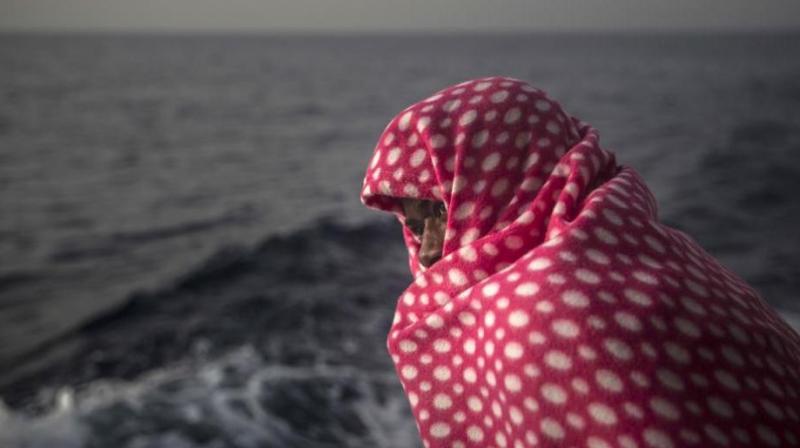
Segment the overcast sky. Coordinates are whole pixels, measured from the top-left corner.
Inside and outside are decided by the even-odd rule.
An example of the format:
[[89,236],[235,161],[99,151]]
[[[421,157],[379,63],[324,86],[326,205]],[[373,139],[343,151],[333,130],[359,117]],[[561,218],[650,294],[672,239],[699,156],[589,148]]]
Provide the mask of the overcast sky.
[[586,0],[581,2],[570,0],[0,0],[0,30],[155,30],[270,31],[293,30],[299,31],[452,30],[505,31],[601,30],[764,29],[787,28],[800,29],[800,0]]

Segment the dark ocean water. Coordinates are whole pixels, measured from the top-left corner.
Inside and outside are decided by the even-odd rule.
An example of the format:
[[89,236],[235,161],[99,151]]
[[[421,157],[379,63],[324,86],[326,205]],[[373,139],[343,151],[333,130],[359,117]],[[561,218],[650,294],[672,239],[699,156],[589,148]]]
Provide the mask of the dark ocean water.
[[417,446],[416,430],[384,345],[396,297],[411,280],[398,223],[364,208],[358,200],[361,178],[379,133],[397,111],[445,86],[479,76],[504,75],[526,79],[560,101],[566,110],[599,128],[604,146],[642,174],[659,200],[661,220],[688,233],[757,289],[797,327],[800,309],[800,79],[800,34],[750,35],[265,36],[0,36],[0,398],[0,446],[227,447]]

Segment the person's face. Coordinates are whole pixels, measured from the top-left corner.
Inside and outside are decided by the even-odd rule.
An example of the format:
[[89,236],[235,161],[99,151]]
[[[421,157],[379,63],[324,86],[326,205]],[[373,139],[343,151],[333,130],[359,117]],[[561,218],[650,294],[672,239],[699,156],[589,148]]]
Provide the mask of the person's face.
[[427,268],[441,258],[445,231],[447,222],[446,208],[443,202],[408,198],[402,198],[403,209],[405,216],[405,226],[421,240],[420,249],[417,255],[420,264]]

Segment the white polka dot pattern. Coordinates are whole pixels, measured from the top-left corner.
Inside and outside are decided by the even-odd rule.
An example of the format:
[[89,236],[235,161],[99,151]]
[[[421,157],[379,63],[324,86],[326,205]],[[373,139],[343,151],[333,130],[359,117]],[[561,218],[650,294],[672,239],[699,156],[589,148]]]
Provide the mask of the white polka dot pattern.
[[658,223],[656,199],[635,170],[617,165],[614,154],[600,147],[598,131],[567,113],[543,92],[518,79],[498,76],[462,81],[402,110],[383,131],[365,174],[360,199],[366,206],[393,213],[402,224],[404,218],[398,197],[443,200],[449,213],[442,258],[425,270],[416,259],[420,242],[403,226],[414,280],[398,299],[387,345],[426,447],[525,447],[542,446],[675,448],[680,447],[771,447],[800,445],[800,338],[766,303],[754,289],[713,258],[685,233]]

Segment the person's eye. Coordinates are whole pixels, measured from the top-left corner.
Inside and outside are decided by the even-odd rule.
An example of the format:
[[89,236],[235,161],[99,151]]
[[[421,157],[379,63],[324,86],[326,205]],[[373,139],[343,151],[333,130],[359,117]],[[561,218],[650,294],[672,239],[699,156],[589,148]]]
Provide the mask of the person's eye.
[[408,227],[411,232],[417,235],[421,235],[423,233],[424,229],[423,223],[421,221],[414,219],[406,219],[406,227]]

